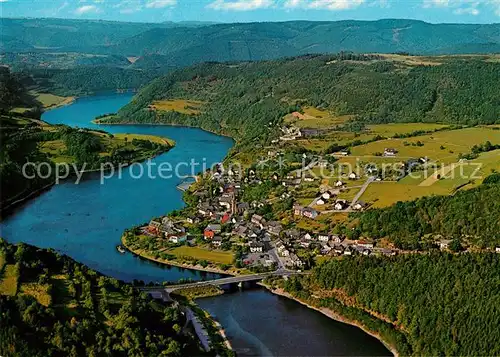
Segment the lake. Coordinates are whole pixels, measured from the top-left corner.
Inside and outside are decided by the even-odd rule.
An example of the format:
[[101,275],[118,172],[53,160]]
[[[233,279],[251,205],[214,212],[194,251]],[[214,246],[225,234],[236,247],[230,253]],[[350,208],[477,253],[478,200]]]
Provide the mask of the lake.
[[[98,175],[87,175],[85,180],[76,185],[73,180],[58,185],[17,209],[1,223],[1,236],[11,242],[25,242],[39,247],[52,248],[64,253],[102,273],[127,281],[135,279],[147,281],[176,281],[182,278],[201,279],[217,277],[220,275],[173,267],[167,267],[137,258],[129,253],[122,255],[115,249],[120,242],[121,234],[127,228],[147,222],[152,218],[183,207],[182,192],[175,187],[183,180],[175,177],[170,179],[151,179],[146,176],[135,180],[139,172],[137,168],[131,172],[124,169],[121,179],[117,175],[101,183]],[[233,144],[232,139],[215,135],[195,128],[164,126],[100,126],[90,123],[97,115],[116,111],[131,100],[132,94],[115,94],[81,98],[71,105],[43,113],[42,119],[52,124],[66,124],[72,126],[103,129],[112,133],[126,133],[149,134],[167,137],[176,141],[176,146],[168,152],[153,159],[152,164],[167,162],[174,167],[178,164],[192,160],[209,165],[222,161]],[[179,171],[187,171],[183,165]]]
[[[122,255],[116,251],[122,232],[127,228],[138,225],[183,206],[182,193],[175,187],[183,181],[177,178],[167,179],[133,178],[129,171],[125,170],[121,178],[115,176],[101,183],[97,175],[89,175],[77,185],[70,181],[58,185],[18,208],[0,224],[0,235],[11,243],[24,242],[40,247],[53,248],[103,273],[125,281],[140,280],[157,282],[178,280],[182,278],[201,279],[215,278],[220,275],[161,265],[140,259],[128,253]],[[264,356],[279,355],[283,356],[380,355],[390,355],[389,351],[377,340],[354,327],[334,321],[293,301],[274,295],[262,289],[231,293],[216,297],[199,300],[199,304],[215,316],[221,322],[238,354],[245,356]],[[97,116],[116,111],[131,100],[131,94],[103,95],[79,99],[71,105],[44,113],[43,119],[50,123],[103,129],[112,133],[128,133],[149,134],[168,137],[176,141],[176,147],[151,161],[156,164],[168,162],[174,166],[193,159],[210,165],[222,161],[233,144],[231,139],[193,128],[161,126],[98,126],[89,122]]]

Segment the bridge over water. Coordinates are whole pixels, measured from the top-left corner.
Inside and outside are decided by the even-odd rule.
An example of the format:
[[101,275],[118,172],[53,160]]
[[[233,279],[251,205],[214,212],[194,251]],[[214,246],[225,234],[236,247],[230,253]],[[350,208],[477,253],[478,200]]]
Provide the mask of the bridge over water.
[[306,274],[293,271],[283,270],[278,270],[278,271],[267,273],[249,275],[245,275],[235,276],[218,279],[185,283],[183,284],[170,285],[165,287],[141,287],[140,290],[148,292],[159,291],[163,291],[168,293],[168,294],[177,290],[185,288],[191,288],[210,285],[215,286],[219,286],[238,283],[263,280],[264,278],[272,276],[286,276]]

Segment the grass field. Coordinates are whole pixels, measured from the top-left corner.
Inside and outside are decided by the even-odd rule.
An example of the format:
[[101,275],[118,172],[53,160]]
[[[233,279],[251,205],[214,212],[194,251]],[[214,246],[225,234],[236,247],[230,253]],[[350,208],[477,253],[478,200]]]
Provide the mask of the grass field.
[[179,99],[172,99],[168,100],[164,100],[154,101],[150,107],[155,110],[162,111],[173,111],[184,114],[191,115],[197,115],[201,113],[201,109],[204,103],[205,102],[191,100]]
[[[465,154],[470,152],[472,146],[482,144],[488,140],[493,144],[500,144],[500,131],[487,128],[476,127],[463,129],[438,132],[420,136],[402,139],[388,139],[353,147],[351,151],[353,156],[370,156],[376,153],[382,153],[385,148],[395,148],[398,152],[396,158],[409,158],[428,157],[434,161],[449,164],[457,162],[459,153]],[[424,146],[413,146],[419,141]]]
[[133,139],[144,140],[148,140],[152,142],[158,143],[163,145],[167,143],[172,146],[176,144],[173,140],[158,136],[151,135],[137,134],[114,134],[114,138],[118,140],[123,140],[125,143],[125,139],[128,142],[132,142]]
[[[105,133],[94,131],[91,133],[98,136],[104,148],[104,151],[100,153],[100,156],[109,156],[114,148],[127,148],[133,150],[138,148],[132,144],[133,139],[145,140],[164,145],[167,144],[171,146],[175,145],[175,141],[165,138],[151,135],[129,134],[117,134],[112,137]],[[67,148],[63,140],[53,140],[53,141],[40,142],[39,147],[41,152],[48,154],[52,161],[56,163],[74,163],[75,161],[74,157],[66,154]]]
[[325,128],[332,128],[338,125],[341,125],[352,117],[348,115],[338,116],[333,114],[328,111],[319,109],[314,107],[303,107],[303,114],[300,119],[295,117],[291,114],[284,117],[285,123],[292,123],[296,126],[300,128],[312,128],[316,129]]
[[372,204],[371,207],[377,208],[390,206],[399,201],[410,201],[422,197],[432,195],[446,195],[451,192],[448,188],[435,185],[427,187],[400,184],[395,182],[378,182],[370,185],[360,199],[368,203]]
[[438,124],[430,123],[393,123],[389,124],[382,124],[370,125],[367,127],[368,131],[372,134],[378,135],[386,137],[391,137],[397,134],[406,134],[411,133],[417,131],[431,131],[448,127],[447,125]]
[[65,155],[67,148],[63,140],[56,140],[52,141],[48,141],[40,143],[40,151],[49,155],[52,161],[56,163],[72,163],[75,161],[73,157],[69,155]]
[[35,95],[37,101],[41,103],[44,108],[49,108],[56,107],[69,104],[73,101],[74,101],[74,97],[63,97],[47,93],[31,93]]
[[233,260],[233,255],[231,252],[221,251],[215,251],[201,248],[197,247],[181,246],[167,251],[167,253],[177,256],[179,258],[186,257],[190,257],[194,258],[198,260],[205,260],[210,262],[226,264],[232,264]]
[[49,293],[50,285],[46,284],[30,283],[23,283],[20,287],[20,292],[25,295],[28,295],[33,297],[42,305],[47,307],[51,305],[52,299]]
[[[34,97],[35,101],[39,102],[44,109],[50,109],[66,105],[71,103],[76,99],[73,97],[63,97],[47,93],[40,93],[33,91],[29,92],[29,94]],[[18,107],[11,110],[14,113],[23,113],[28,111],[33,108]]]
[[5,266],[2,278],[0,281],[0,295],[16,296],[18,285],[19,272],[17,266],[12,264],[10,264]]

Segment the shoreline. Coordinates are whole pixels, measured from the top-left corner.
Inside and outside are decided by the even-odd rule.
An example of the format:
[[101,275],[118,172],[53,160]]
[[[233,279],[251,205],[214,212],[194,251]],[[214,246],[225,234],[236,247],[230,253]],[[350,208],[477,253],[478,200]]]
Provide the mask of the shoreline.
[[297,302],[306,307],[321,313],[329,318],[338,322],[347,324],[359,328],[369,335],[377,339],[392,353],[394,357],[400,357],[400,356],[396,348],[385,341],[383,339],[378,333],[370,330],[360,323],[354,320],[351,320],[339,314],[333,310],[326,308],[322,308],[316,307],[305,302],[295,297],[281,289],[272,289],[269,285],[262,283],[258,284],[263,287],[271,293],[279,296],[284,297]]
[[238,141],[230,135],[203,128],[199,126],[191,125],[180,124],[170,123],[135,123],[131,122],[115,123],[102,123],[95,119],[91,121],[93,124],[107,126],[105,125],[112,126],[164,126],[179,127],[199,129],[212,134],[224,137],[229,138],[235,142],[233,143],[238,143]]
[[122,244],[129,252],[138,257],[161,264],[168,266],[172,266],[181,268],[203,272],[213,273],[230,276],[237,276],[236,274],[216,268],[205,268],[201,266],[183,263],[181,263],[174,261],[159,259],[150,256],[143,253],[140,253],[131,249],[126,243],[122,235],[121,240]]
[[49,111],[63,107],[68,106],[74,103],[78,98],[77,96],[71,96],[67,97],[64,97],[65,99],[59,103],[46,107],[43,108],[43,112],[45,112]]

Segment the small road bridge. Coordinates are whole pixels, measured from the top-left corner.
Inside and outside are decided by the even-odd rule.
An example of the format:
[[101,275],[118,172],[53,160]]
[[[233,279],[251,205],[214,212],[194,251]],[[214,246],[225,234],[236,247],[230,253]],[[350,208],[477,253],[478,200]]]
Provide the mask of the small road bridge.
[[147,292],[155,292],[163,291],[169,294],[174,291],[185,288],[190,288],[213,285],[214,286],[219,286],[238,283],[263,280],[264,278],[272,276],[288,276],[306,274],[294,271],[284,270],[276,270],[278,271],[265,273],[248,275],[243,275],[227,277],[218,279],[184,283],[182,284],[169,285],[164,287],[142,287],[138,289]]

